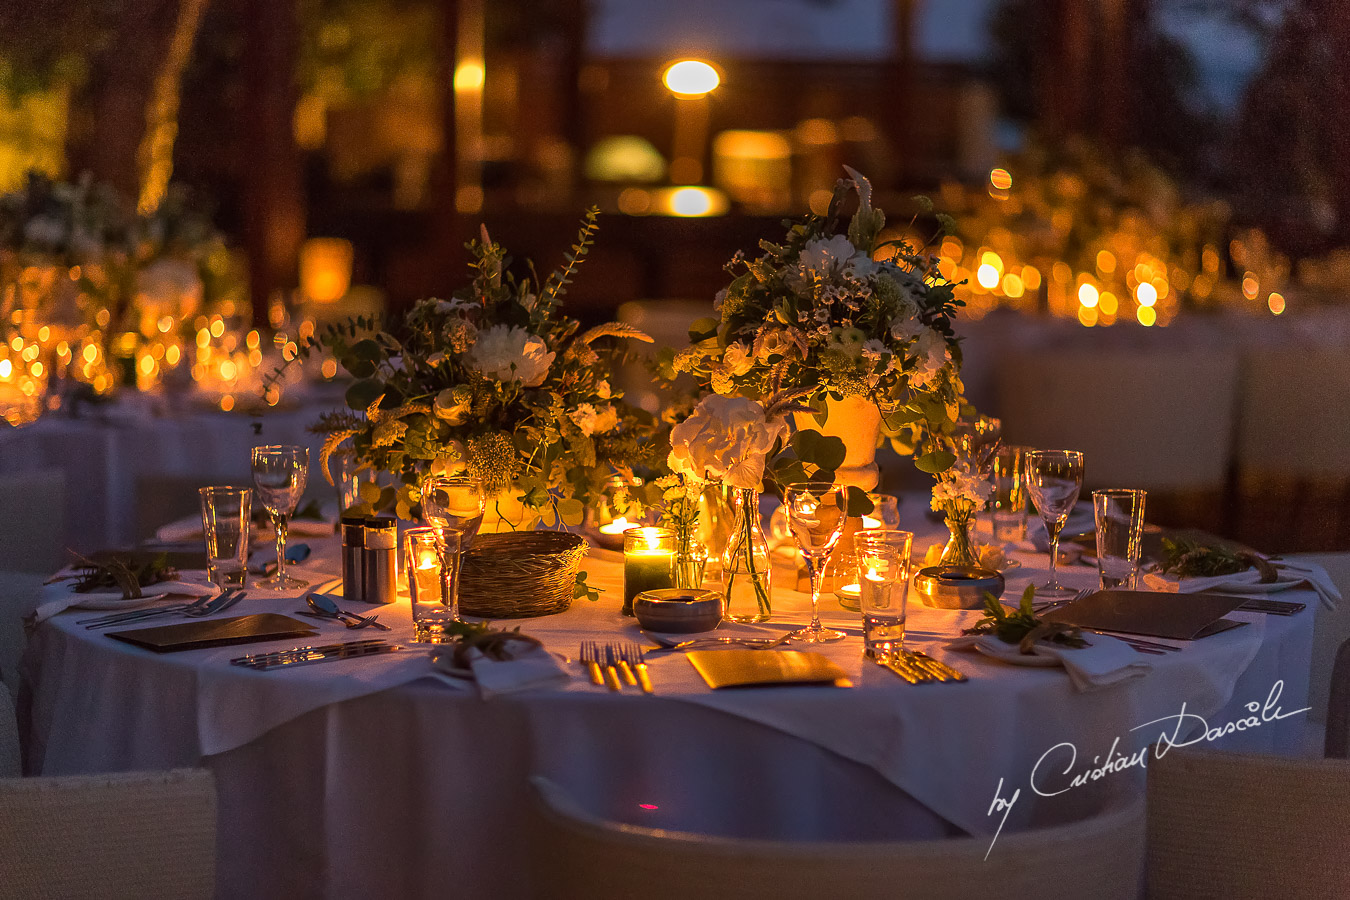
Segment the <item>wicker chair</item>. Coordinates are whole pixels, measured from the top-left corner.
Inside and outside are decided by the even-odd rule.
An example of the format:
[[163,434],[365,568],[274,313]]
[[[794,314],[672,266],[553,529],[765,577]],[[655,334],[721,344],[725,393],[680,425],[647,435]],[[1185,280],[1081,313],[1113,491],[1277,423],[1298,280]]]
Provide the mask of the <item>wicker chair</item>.
[[1263,900],[1274,896],[1287,900],[1309,900],[1350,896],[1350,763],[1338,760],[1296,759],[1173,748],[1149,764],[1147,881],[1149,900]]
[[988,900],[992,897],[1037,900],[1053,896],[1089,900],[1134,900],[1139,896],[1143,850],[1143,800],[1074,824],[1001,835],[988,862],[988,836],[912,842],[783,842],[719,837],[646,828],[605,821],[582,809],[555,784],[538,776],[531,779],[535,794],[536,831],[533,836],[532,875],[536,896],[565,900],[605,900],[640,897],[646,900],[705,897],[735,897],[739,900],[819,900],[823,898],[923,898],[927,900]]
[[214,892],[216,837],[216,798],[212,775],[203,769],[168,772],[0,780],[0,900],[33,900],[37,898],[80,898],[86,900],[125,898],[211,898]]

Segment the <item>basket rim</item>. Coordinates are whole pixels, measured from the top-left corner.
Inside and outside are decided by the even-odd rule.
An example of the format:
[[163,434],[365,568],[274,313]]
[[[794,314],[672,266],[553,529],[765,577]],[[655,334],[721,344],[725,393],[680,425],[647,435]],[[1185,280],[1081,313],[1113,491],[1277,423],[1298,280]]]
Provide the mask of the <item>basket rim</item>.
[[466,551],[466,555],[489,555],[507,551],[520,556],[531,556],[563,554],[588,549],[588,543],[584,537],[569,532],[547,531],[524,531],[483,534],[476,537],[473,547]]

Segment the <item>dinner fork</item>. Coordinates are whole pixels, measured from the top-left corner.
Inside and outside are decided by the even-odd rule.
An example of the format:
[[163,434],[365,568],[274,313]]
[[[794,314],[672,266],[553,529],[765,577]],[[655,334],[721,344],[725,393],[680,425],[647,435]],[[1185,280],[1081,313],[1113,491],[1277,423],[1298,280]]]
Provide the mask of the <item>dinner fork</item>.
[[627,684],[631,686],[638,686],[638,681],[627,659],[623,654],[623,649],[621,645],[613,643],[608,643],[605,648],[606,658],[608,666],[617,670]]
[[645,653],[638,644],[629,643],[622,646],[623,657],[635,672],[637,678],[643,692],[651,695],[654,690],[645,660]]
[[76,624],[84,625],[89,629],[118,624],[173,613],[185,613],[202,608],[222,595],[206,595],[190,603],[181,603],[166,607],[128,611],[80,620]]
[[588,669],[592,683],[600,686],[605,683],[600,669],[598,647],[594,641],[583,641],[579,648],[579,658]]

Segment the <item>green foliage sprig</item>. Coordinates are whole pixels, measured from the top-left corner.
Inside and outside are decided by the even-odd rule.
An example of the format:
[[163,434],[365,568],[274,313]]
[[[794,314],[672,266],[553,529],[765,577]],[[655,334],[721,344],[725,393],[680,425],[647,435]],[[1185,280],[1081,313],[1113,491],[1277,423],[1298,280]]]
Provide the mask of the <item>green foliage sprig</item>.
[[1034,643],[1043,640],[1075,648],[1088,646],[1077,627],[1061,623],[1044,621],[1035,614],[1032,606],[1035,590],[1034,585],[1028,585],[1021,598],[1018,608],[1010,614],[992,593],[985,592],[985,608],[987,614],[976,622],[973,627],[962,630],[966,635],[992,634],[1006,643],[1017,643],[1022,654],[1032,654]]
[[178,576],[177,570],[169,565],[167,554],[162,553],[139,562],[135,558],[113,555],[98,561],[77,555],[76,580],[73,589],[76,593],[87,593],[108,589],[119,589],[126,600],[143,597],[142,588],[150,585],[172,580]]
[[1260,583],[1273,583],[1279,578],[1275,566],[1258,554],[1226,545],[1182,538],[1171,539],[1164,537],[1162,541],[1164,557],[1159,566],[1160,572],[1181,577],[1209,577],[1236,574],[1253,567],[1260,571]]

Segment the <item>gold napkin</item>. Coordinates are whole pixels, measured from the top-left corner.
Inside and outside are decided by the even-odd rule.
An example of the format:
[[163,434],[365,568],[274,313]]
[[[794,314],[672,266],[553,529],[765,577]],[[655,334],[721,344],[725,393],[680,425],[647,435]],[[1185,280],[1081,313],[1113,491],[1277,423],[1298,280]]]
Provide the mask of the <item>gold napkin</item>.
[[814,652],[737,649],[721,649],[717,650],[687,652],[686,657],[711,689],[730,687],[785,684],[821,684],[852,688],[852,683],[841,668],[825,657]]

